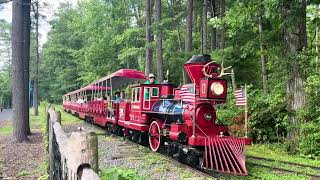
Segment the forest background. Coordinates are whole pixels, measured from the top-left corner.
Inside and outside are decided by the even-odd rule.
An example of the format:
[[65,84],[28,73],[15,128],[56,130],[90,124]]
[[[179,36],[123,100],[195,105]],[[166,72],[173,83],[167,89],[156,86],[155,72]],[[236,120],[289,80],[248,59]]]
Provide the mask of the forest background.
[[[158,39],[161,36],[162,47],[163,71],[169,70],[169,81],[177,85],[183,83],[183,75],[182,66],[193,54],[209,53],[215,61],[234,68],[237,87],[248,84],[250,135],[257,143],[283,143],[288,151],[312,158],[320,158],[320,81],[318,57],[318,28],[320,12],[316,1],[293,0],[295,1],[275,0],[248,1],[244,0],[187,1],[179,0],[162,0],[160,22],[157,14],[160,4],[150,0],[88,0],[81,1],[76,6],[66,3],[61,6],[54,20],[50,22],[52,29],[49,33],[47,41],[41,49],[38,76],[36,66],[36,28],[32,29],[31,40],[30,79],[39,79],[40,99],[55,103],[61,103],[63,94],[88,84],[99,78],[122,68],[136,69],[144,71],[146,62],[146,49],[150,50],[147,58],[151,60],[148,72],[153,72],[159,75],[159,60],[156,52]],[[1,54],[8,57],[0,72],[0,103],[4,106],[9,106],[11,98],[10,72],[11,24],[5,21],[0,21]],[[217,110],[219,122],[231,125],[235,124],[236,119],[243,116],[243,109],[236,107],[231,82],[228,102]],[[146,28],[151,30],[150,42],[146,44]],[[150,2],[149,15],[146,11],[146,1]],[[150,29],[146,23],[147,18],[151,19]],[[190,16],[192,20],[190,25]]]

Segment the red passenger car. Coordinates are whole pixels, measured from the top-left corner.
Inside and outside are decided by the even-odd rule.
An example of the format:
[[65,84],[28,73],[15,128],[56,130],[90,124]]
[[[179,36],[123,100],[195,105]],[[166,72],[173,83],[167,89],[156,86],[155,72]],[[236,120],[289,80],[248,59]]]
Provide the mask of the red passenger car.
[[[216,124],[216,119],[215,105],[226,102],[227,88],[227,81],[221,77],[224,75],[223,67],[213,62],[208,54],[200,56],[193,56],[188,62],[184,64],[184,68],[190,79],[190,83],[177,87],[171,84],[142,84],[146,79],[144,73],[136,70],[123,69],[101,79],[100,79],[88,86],[67,94],[63,96],[63,104],[65,110],[90,122],[106,127],[113,132],[126,137],[136,142],[148,142],[150,147],[153,151],[157,151],[161,148],[166,150],[170,156],[174,157],[187,164],[200,169],[208,169],[235,174],[247,175],[247,171],[245,166],[244,145],[250,143],[250,139],[244,138],[231,137],[226,126]],[[130,87],[130,95],[118,102],[110,98],[116,90],[125,89],[123,88]]]

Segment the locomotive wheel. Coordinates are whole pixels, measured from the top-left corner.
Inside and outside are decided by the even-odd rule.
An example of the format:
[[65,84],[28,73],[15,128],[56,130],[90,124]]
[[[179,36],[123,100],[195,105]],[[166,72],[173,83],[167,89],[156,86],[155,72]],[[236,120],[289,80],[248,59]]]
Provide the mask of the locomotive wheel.
[[157,121],[153,121],[150,125],[149,130],[149,145],[152,151],[157,151],[159,149],[161,142],[161,136],[160,127]]

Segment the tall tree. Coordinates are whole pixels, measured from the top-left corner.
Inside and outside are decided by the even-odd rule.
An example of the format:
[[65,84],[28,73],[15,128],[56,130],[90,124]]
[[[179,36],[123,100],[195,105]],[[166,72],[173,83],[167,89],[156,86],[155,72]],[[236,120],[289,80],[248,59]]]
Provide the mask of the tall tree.
[[159,82],[163,82],[163,59],[162,38],[162,28],[160,24],[161,24],[161,10],[162,6],[161,4],[161,0],[155,0],[156,14],[155,20],[159,28],[157,29],[156,40],[156,46],[157,64],[157,77]]
[[26,130],[28,135],[31,134],[29,119],[30,94],[29,87],[30,76],[29,72],[30,52],[30,41],[31,23],[31,19],[30,15],[31,9],[31,0],[25,0],[23,7],[24,18],[23,25],[23,40],[24,38],[23,45],[23,54],[22,59],[23,57],[24,75],[24,92],[25,104],[25,108],[24,121],[26,121]]
[[187,52],[191,52],[192,50],[192,37],[193,21],[193,0],[188,0],[187,3],[187,12],[186,29],[186,33],[185,50]]
[[[298,118],[296,112],[299,108],[302,108],[305,104],[305,94],[303,86],[304,85],[305,77],[303,73],[303,69],[301,67],[301,55],[299,56],[307,46],[306,18],[306,0],[295,0],[297,1],[285,0],[282,9],[282,13],[284,24],[284,34],[285,54],[288,61],[287,65],[289,78],[287,83],[287,87],[288,117],[291,127],[297,127],[298,123]],[[291,139],[295,138],[296,131],[288,131],[288,138]]]
[[[210,48],[212,52],[213,51],[216,49],[216,28],[211,26],[210,29],[211,41],[210,46],[211,44]],[[217,17],[216,16],[216,10],[215,1],[217,0],[211,0],[210,3],[210,10],[211,18]]]
[[25,107],[28,103],[26,101],[25,95],[29,93],[27,88],[29,83],[25,81],[26,70],[27,72],[28,70],[25,65],[27,58],[23,57],[29,54],[25,50],[27,43],[31,41],[26,38],[31,36],[27,36],[28,28],[30,33],[30,24],[27,17],[28,15],[30,20],[30,0],[13,0],[12,5],[12,54],[12,89],[13,93],[12,97],[13,109],[13,140],[16,142],[21,142],[27,140],[28,128],[28,115],[27,111],[29,106]]
[[[223,49],[227,46],[225,44],[226,42],[225,33],[225,29],[224,25],[222,25],[220,31],[220,48]],[[225,0],[220,0],[220,18],[223,19],[225,15],[226,7],[225,7],[226,5]]]
[[35,27],[36,49],[36,54],[35,71],[34,83],[33,92],[33,97],[34,115],[37,116],[38,116],[38,106],[39,102],[38,97],[39,99],[39,93],[38,89],[39,85],[38,86],[39,72],[39,61],[40,57],[39,52],[39,4],[38,0],[36,0],[34,10]]
[[146,53],[145,70],[145,74],[147,75],[151,72],[152,62],[152,42],[151,25],[151,15],[152,17],[151,8],[151,0],[146,0],[146,4],[145,2],[146,8]]
[[202,19],[202,53],[206,54],[207,52],[207,20],[208,4],[208,0],[204,0],[203,3],[203,7],[202,12],[203,10]]
[[260,15],[259,20],[259,31],[260,49],[260,53],[261,69],[263,81],[263,89],[265,94],[268,94],[268,78],[266,64],[267,64],[266,49],[265,45],[263,41],[263,25],[262,18]]

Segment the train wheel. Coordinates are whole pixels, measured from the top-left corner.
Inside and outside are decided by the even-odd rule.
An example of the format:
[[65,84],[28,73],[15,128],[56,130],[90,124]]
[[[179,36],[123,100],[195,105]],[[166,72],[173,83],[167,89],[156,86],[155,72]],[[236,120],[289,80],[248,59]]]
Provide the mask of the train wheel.
[[160,127],[157,121],[153,121],[150,126],[149,129],[149,143],[150,147],[152,150],[153,151],[157,151],[159,149],[161,142],[161,136]]

